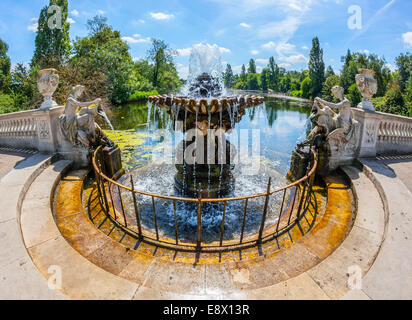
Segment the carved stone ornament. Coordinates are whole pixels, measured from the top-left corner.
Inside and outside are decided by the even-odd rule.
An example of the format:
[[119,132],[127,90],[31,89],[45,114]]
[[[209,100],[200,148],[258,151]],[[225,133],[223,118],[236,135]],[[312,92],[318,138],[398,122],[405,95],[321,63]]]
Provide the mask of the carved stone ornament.
[[40,110],[48,110],[53,107],[57,107],[57,102],[53,101],[52,97],[58,86],[59,80],[59,75],[57,74],[57,70],[51,68],[47,69],[43,69],[38,72],[38,77],[37,84],[39,92],[43,95],[44,99],[43,103],[40,107]]
[[358,105],[358,108],[365,110],[371,111],[375,111],[374,107],[371,101],[372,97],[377,93],[378,86],[377,85],[377,81],[374,77],[376,73],[372,70],[366,69],[359,69],[359,74],[356,75],[355,80],[356,78],[356,83],[361,94],[364,100]]

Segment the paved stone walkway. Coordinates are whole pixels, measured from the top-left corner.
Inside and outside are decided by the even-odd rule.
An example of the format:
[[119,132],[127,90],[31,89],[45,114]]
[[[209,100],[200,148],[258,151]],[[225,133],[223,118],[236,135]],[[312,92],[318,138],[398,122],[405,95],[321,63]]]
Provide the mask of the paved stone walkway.
[[[363,171],[350,167],[343,168],[352,180],[357,194],[359,211],[353,228],[349,236],[335,252],[315,267],[300,275],[270,287],[245,291],[241,296],[229,295],[220,298],[264,299],[288,298],[347,299],[412,299],[412,253],[411,249],[412,228],[412,156],[384,157],[376,159],[361,159]],[[60,162],[52,164],[50,155],[37,154],[29,157],[23,153],[0,150],[0,194],[8,196],[1,199],[0,222],[0,299],[65,299],[63,295],[47,288],[48,266],[57,259],[58,264],[64,265],[66,261],[78,261],[78,265],[84,265],[85,261],[55,230],[48,229],[43,232],[44,225],[23,223],[28,219],[45,217],[50,218],[51,212],[42,210],[50,206],[50,193],[59,177],[62,169],[68,164]],[[93,276],[93,281],[86,276],[83,281],[65,283],[69,287],[80,285],[85,289],[93,283],[96,290],[92,295],[81,290],[77,291],[76,298],[117,298],[122,299],[175,298],[190,299],[194,296],[178,295],[168,296],[160,290],[155,290],[133,284],[99,268],[88,261],[86,263]],[[347,281],[346,271],[348,265],[356,263],[363,267],[365,256],[377,251],[370,244],[383,236],[384,240],[371,267],[362,280],[362,290],[353,290],[345,294]],[[41,248],[48,252],[47,244],[65,246],[66,256],[63,252],[41,266],[42,274],[34,265],[29,254],[36,255]],[[79,270],[75,268],[70,271],[77,276]],[[20,229],[23,225],[24,231],[24,241]],[[39,235],[45,236],[48,240],[38,238]],[[107,278],[112,285],[107,286]]]

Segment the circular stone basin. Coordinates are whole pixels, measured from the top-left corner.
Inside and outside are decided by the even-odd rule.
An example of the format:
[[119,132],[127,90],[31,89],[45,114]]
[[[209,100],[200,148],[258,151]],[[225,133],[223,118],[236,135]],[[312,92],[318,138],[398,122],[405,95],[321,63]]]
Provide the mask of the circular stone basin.
[[265,97],[248,96],[230,97],[203,99],[198,99],[189,97],[177,96],[179,97],[167,96],[152,96],[148,98],[149,102],[165,108],[171,109],[173,106],[184,109],[191,113],[210,114],[221,112],[236,105],[239,108],[245,108],[257,106],[265,102]]
[[[133,176],[135,189],[164,196],[185,197],[175,189],[175,172],[173,166],[160,162],[152,162],[133,171],[120,178],[119,183],[131,187],[130,175]],[[261,166],[259,174],[255,175],[240,174],[247,168],[239,164],[233,172],[236,179],[233,180],[234,186],[227,197],[242,197],[259,193],[265,193],[267,189],[267,183],[270,177],[272,178],[272,190],[282,187],[287,183],[285,178],[279,173],[269,167]],[[220,239],[224,202],[211,203],[205,202],[202,207],[202,239],[206,242],[212,242]],[[191,242],[196,241],[197,213],[197,203],[192,202],[176,201],[176,207],[177,223],[179,227],[179,240]],[[224,240],[231,240],[239,237],[242,226],[245,200],[227,201],[226,210]],[[155,207],[158,226],[161,236],[175,238],[173,201],[155,198]],[[260,197],[253,199],[249,199],[246,221],[245,235],[256,233],[259,229],[265,202],[265,197]],[[152,197],[136,193],[136,198],[143,227],[155,231],[152,206]],[[270,226],[277,221],[283,194],[279,193],[270,196],[266,226]],[[135,223],[133,199],[130,191],[122,189],[121,194],[127,216]],[[118,192],[116,188],[112,192],[115,198],[118,198]],[[286,196],[290,197],[290,190]]]

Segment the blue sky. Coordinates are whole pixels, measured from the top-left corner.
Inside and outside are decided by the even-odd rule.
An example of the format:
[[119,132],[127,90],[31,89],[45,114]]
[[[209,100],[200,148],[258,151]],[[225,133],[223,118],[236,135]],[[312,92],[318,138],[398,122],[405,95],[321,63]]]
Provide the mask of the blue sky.
[[[370,52],[385,58],[388,64],[393,68],[395,58],[402,52],[412,51],[412,0],[193,0],[189,1],[177,0],[138,1],[126,0],[69,0],[69,6],[71,26],[70,34],[71,38],[86,36],[88,31],[85,24],[88,19],[99,13],[108,17],[108,23],[120,32],[129,45],[132,57],[137,58],[145,57],[152,37],[163,39],[181,54],[175,59],[180,75],[186,77],[191,45],[201,42],[216,44],[221,48],[222,61],[230,63],[235,71],[239,71],[242,64],[247,64],[250,58],[256,59],[258,68],[266,66],[268,58],[273,55],[277,63],[289,70],[301,70],[306,68],[313,36],[318,36],[324,51],[324,58],[326,65],[332,65],[335,70],[341,70],[340,57],[345,54],[348,48],[353,51]],[[0,37],[10,45],[9,54],[13,63],[30,61],[34,50],[35,24],[41,8],[49,2],[48,0],[0,0]],[[348,28],[348,20],[354,14],[348,12],[349,8],[355,5],[361,9],[362,24],[360,29]]]

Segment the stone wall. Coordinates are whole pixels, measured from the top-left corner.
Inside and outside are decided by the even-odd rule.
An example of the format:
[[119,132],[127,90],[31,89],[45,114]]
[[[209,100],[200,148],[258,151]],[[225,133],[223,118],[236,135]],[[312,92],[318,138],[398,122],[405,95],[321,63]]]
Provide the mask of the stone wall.
[[54,153],[58,151],[58,138],[57,134],[58,130],[58,119],[65,108],[61,106],[45,110],[38,109],[0,115],[0,145],[5,146],[22,149],[32,149],[48,153]]
[[361,142],[358,157],[376,157],[377,155],[398,154],[408,154],[412,153],[412,118],[379,112],[372,112],[356,108],[352,108],[354,118],[361,123]]

